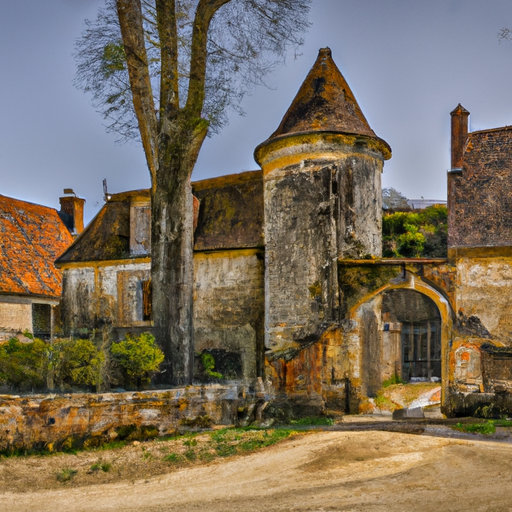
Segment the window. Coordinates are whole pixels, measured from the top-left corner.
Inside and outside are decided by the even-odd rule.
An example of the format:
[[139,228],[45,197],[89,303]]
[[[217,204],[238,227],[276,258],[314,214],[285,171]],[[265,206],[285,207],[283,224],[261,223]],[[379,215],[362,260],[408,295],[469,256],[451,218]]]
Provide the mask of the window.
[[152,314],[152,286],[151,279],[142,281],[142,291],[143,313],[143,321],[147,321],[151,320]]
[[32,304],[32,318],[33,334],[35,337],[48,340],[51,336],[51,306],[48,304]]

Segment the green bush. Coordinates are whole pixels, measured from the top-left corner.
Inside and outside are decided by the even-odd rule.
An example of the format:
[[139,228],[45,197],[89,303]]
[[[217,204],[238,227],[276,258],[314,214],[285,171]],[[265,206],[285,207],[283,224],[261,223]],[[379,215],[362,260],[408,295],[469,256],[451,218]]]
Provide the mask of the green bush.
[[68,388],[79,385],[94,386],[98,391],[101,386],[102,382],[101,370],[105,360],[105,354],[97,348],[93,341],[86,339],[71,339],[67,338],[58,340],[50,346],[50,370],[53,371],[52,379],[54,384],[62,389]]
[[136,384],[139,388],[142,383],[150,381],[150,375],[158,370],[160,365],[164,359],[164,354],[156,344],[154,336],[148,333],[142,333],[140,336],[134,337],[127,335],[125,339],[117,343],[113,343],[110,350],[114,361],[120,366],[124,375],[126,382],[130,384]]
[[44,387],[46,383],[46,375],[48,359],[48,346],[43,340],[35,339],[29,343],[21,343],[17,338],[13,338],[0,345],[0,383],[4,384],[18,390],[24,390],[39,389]]
[[146,333],[134,338],[128,336],[120,342],[111,344],[110,340],[106,339],[97,340],[68,338],[58,339],[51,343],[36,339],[28,343],[22,343],[16,337],[0,345],[0,384],[22,391],[53,389],[57,388],[63,391],[70,391],[76,388],[93,387],[98,391],[107,390],[111,383],[118,383],[117,374],[121,373],[124,380],[123,384],[140,386],[144,382],[149,382],[151,374],[157,370],[164,358],[163,352],[158,348],[152,335]]

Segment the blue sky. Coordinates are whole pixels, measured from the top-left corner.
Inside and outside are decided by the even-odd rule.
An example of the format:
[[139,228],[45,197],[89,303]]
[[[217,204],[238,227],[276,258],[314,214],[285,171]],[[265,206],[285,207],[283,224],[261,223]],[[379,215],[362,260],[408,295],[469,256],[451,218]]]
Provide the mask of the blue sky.
[[[477,130],[512,124],[512,43],[498,43],[497,33],[504,26],[512,27],[512,3],[508,0],[351,0],[314,0],[311,15],[312,27],[298,56],[289,55],[286,64],[271,77],[272,88],[260,88],[244,100],[245,117],[231,116],[230,123],[221,134],[206,140],[193,176],[195,180],[257,168],[252,155],[254,148],[275,130],[315,59],[319,48],[331,46],[334,59],[347,80],[374,131],[392,146],[393,158],[384,165],[383,186],[393,186],[409,197],[444,199],[446,195],[446,171],[449,167],[449,113],[460,101],[471,113],[471,130]],[[141,147],[136,144],[116,145],[114,135],[105,133],[101,116],[94,111],[88,96],[72,87],[75,66],[72,55],[75,40],[81,34],[84,18],[93,18],[103,0],[0,0],[0,168],[0,194],[56,207],[63,188],[73,188],[77,194],[86,199],[86,215],[89,220],[102,205],[102,179],[107,178],[110,193],[149,186],[149,177]]]

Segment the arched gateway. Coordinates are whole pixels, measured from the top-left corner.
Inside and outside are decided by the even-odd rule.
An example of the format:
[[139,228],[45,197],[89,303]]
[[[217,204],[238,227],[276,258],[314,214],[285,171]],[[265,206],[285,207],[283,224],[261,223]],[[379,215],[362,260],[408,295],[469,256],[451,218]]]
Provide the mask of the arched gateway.
[[450,303],[446,296],[435,287],[411,271],[405,271],[399,279],[394,279],[364,297],[350,309],[351,329],[350,360],[354,362],[351,373],[354,380],[359,381],[362,395],[374,396],[385,380],[398,376],[405,381],[426,380],[441,380],[445,385],[448,381],[448,357],[449,343],[453,322],[453,315]]

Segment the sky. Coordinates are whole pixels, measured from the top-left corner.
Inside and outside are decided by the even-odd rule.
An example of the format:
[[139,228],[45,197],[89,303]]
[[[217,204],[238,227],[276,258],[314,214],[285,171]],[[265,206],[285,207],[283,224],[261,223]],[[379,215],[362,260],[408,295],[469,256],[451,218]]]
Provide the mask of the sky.
[[[231,115],[229,124],[221,133],[206,140],[193,174],[193,180],[257,169],[253,156],[254,148],[276,129],[322,47],[330,46],[335,61],[348,82],[371,127],[393,149],[393,157],[384,165],[383,186],[395,188],[410,198],[446,199],[446,173],[450,166],[449,140],[451,111],[460,103],[471,112],[470,130],[479,130],[512,124],[512,42],[499,43],[497,34],[502,27],[512,27],[512,1],[505,0],[313,0],[310,20],[312,25],[299,52],[289,54],[285,64],[270,77],[271,88],[259,87],[243,100],[246,116]],[[86,221],[90,220],[103,205],[102,179],[107,179],[109,193],[149,187],[149,175],[141,146],[136,143],[117,145],[115,134],[107,133],[101,115],[95,112],[90,97],[72,86],[76,68],[73,56],[74,46],[84,27],[84,19],[93,19],[104,0],[0,0],[0,194],[57,208],[64,188],[72,188],[77,195],[86,199]]]

